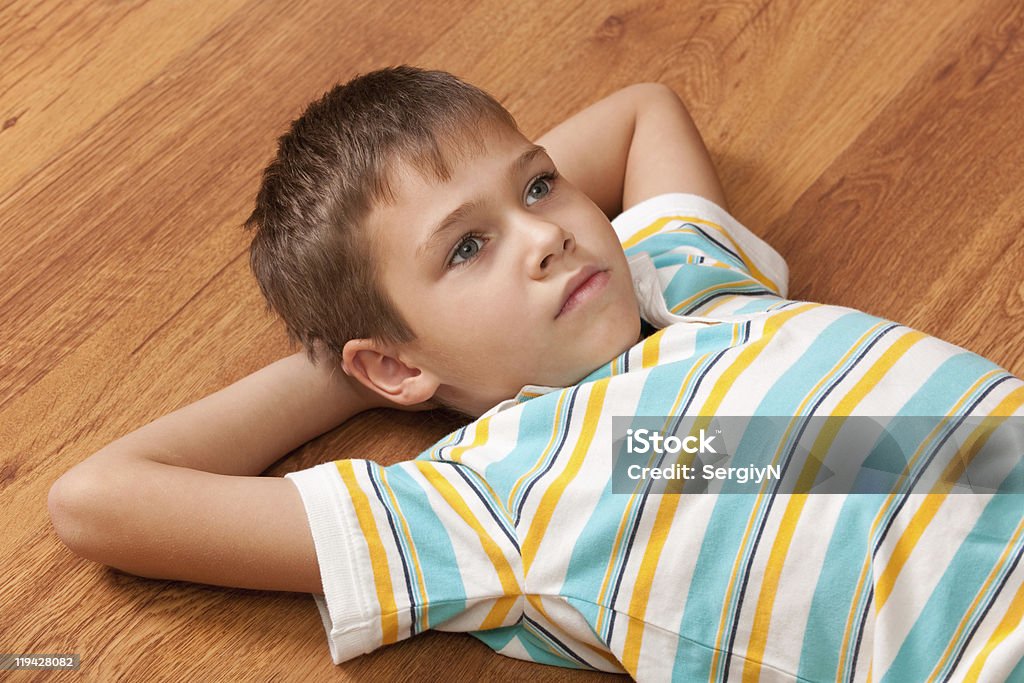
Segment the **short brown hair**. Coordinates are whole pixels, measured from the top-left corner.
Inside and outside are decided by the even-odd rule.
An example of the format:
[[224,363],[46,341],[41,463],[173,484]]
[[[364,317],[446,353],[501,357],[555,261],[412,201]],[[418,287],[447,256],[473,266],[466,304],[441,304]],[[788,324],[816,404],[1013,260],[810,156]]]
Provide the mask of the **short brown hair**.
[[399,345],[417,339],[381,286],[377,258],[379,240],[365,229],[364,221],[375,204],[395,201],[390,179],[398,161],[407,162],[424,175],[442,182],[451,178],[451,168],[441,146],[461,156],[472,141],[480,149],[483,132],[494,125],[519,130],[514,118],[488,93],[448,73],[403,65],[362,74],[311,103],[278,141],[277,156],[265,169],[253,212],[244,227],[256,230],[250,246],[250,265],[268,307],[284,320],[290,344],[301,343],[312,363],[316,364],[318,347],[339,365],[343,346],[349,339],[366,338]]

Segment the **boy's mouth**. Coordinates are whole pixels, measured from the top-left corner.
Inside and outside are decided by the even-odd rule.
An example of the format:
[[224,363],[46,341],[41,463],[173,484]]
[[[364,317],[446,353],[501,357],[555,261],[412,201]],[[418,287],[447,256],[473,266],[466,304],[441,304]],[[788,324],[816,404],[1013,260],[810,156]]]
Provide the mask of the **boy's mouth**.
[[556,319],[562,315],[576,308],[589,299],[604,287],[610,279],[607,270],[592,266],[585,266],[569,279],[563,294],[563,303],[555,317]]

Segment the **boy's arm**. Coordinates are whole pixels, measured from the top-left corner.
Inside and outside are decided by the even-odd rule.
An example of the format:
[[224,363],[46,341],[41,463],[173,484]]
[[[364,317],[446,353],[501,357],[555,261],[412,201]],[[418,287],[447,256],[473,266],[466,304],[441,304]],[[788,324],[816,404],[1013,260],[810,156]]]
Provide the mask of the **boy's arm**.
[[575,114],[540,137],[536,142],[546,148],[562,175],[586,194],[611,218],[646,198],[669,192],[686,192],[706,197],[728,210],[724,192],[702,138],[684,105],[671,88],[657,83],[639,83],[621,89]]
[[160,418],[115,441],[69,470],[51,487],[48,502],[51,519],[58,536],[78,555],[144,577],[182,580],[255,589],[321,592],[315,551],[303,505],[294,484],[282,478],[255,476],[292,450],[365,409],[382,405],[382,399],[325,360],[313,366],[302,351],[268,365],[215,393]]
[[315,367],[301,351],[270,364],[218,391],[161,417],[114,441],[86,462],[106,452],[114,452],[208,472],[233,475],[258,475],[289,452],[368,408],[379,406],[382,399],[353,380],[338,367],[322,359]]

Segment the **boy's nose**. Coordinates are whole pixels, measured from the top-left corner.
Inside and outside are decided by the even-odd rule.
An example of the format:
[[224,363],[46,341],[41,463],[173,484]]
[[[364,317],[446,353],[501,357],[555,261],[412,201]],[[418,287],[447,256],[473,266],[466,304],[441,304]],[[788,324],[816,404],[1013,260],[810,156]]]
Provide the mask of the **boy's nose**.
[[533,226],[537,231],[531,244],[530,252],[528,256],[532,277],[539,279],[546,277],[551,271],[553,264],[567,252],[572,252],[575,248],[575,240],[572,233],[553,223],[543,222],[543,226]]

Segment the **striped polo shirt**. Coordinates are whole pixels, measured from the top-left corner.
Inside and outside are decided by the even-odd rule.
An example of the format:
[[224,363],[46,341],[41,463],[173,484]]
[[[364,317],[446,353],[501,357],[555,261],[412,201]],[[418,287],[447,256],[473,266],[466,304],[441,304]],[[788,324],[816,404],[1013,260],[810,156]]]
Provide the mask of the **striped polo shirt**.
[[[646,333],[638,343],[569,388],[531,385],[408,461],[385,467],[361,458],[334,461],[286,475],[299,489],[314,539],[324,592],[315,596],[335,664],[430,629],[470,632],[502,655],[560,666],[626,673],[641,681],[839,681],[1024,680],[1024,564],[1024,494],[971,493],[806,495],[772,492],[686,494],[612,490],[612,417],[630,416],[787,416],[793,427],[826,416],[937,416],[948,434],[964,417],[1024,416],[1024,382],[984,358],[919,331],[848,308],[786,299],[788,270],[782,257],[721,207],[694,194],[665,194],[633,206],[611,221],[628,259]],[[1019,453],[1004,478],[1021,490],[1024,466]],[[930,453],[937,434],[921,434],[917,450]]]

